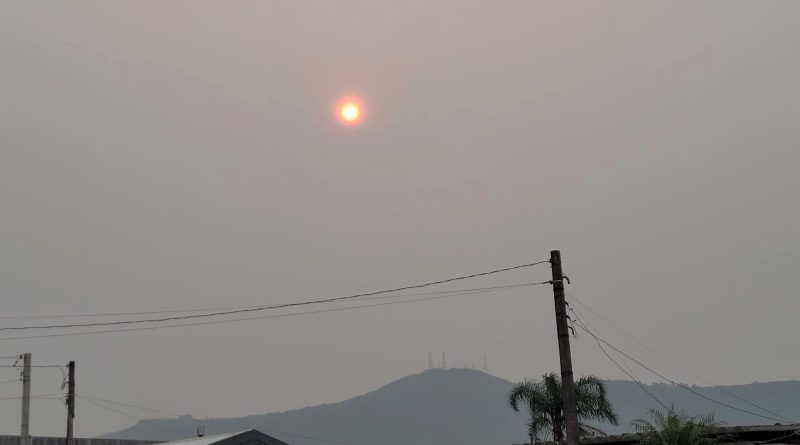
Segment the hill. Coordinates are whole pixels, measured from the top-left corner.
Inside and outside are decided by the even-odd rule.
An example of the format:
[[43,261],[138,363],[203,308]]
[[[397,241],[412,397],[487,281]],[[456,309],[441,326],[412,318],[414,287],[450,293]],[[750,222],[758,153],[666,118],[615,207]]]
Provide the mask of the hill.
[[[434,369],[400,379],[372,392],[341,402],[276,413],[224,419],[195,419],[189,416],[141,421],[132,427],[106,436],[113,438],[168,440],[193,436],[196,426],[203,424],[208,434],[213,434],[255,428],[295,445],[319,445],[324,442],[311,438],[324,439],[331,443],[359,445],[377,444],[388,445],[504,445],[526,441],[525,416],[511,411],[507,406],[507,395],[512,386],[512,382],[470,369]],[[724,389],[791,418],[800,418],[800,382],[790,381],[731,386]],[[672,403],[693,413],[716,412],[718,419],[733,424],[761,424],[773,422],[718,406],[673,385],[649,384],[648,389],[667,404]],[[610,433],[630,431],[630,420],[642,417],[646,409],[656,405],[633,381],[608,381],[609,396],[620,417],[620,426],[601,425],[602,429]],[[759,410],[744,404],[713,388],[693,387],[698,391],[725,402],[753,411]]]

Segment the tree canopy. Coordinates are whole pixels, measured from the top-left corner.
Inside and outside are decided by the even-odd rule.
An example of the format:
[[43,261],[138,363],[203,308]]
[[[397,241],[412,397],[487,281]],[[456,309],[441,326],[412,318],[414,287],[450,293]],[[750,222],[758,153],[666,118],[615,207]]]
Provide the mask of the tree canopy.
[[696,416],[690,416],[684,411],[678,411],[672,406],[663,411],[652,409],[648,411],[650,420],[639,419],[632,422],[640,438],[640,445],[701,445],[717,443],[721,439],[712,434],[720,424],[714,420],[713,414]]
[[[565,421],[564,417],[561,378],[554,373],[549,373],[542,376],[542,380],[527,379],[515,385],[509,395],[509,404],[514,411],[520,411],[520,407],[527,408],[530,418],[528,423],[529,435],[532,442],[540,439],[548,434],[557,442],[564,439]],[[575,382],[577,402],[577,414],[581,424],[582,434],[599,430],[584,423],[586,421],[599,421],[617,424],[617,416],[607,398],[605,384],[598,378],[594,376],[586,376],[579,379]]]

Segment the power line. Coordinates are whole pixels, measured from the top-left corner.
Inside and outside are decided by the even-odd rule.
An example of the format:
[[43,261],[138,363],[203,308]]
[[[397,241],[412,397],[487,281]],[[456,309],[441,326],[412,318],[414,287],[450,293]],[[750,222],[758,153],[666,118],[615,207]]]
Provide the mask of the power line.
[[[57,368],[64,369],[64,365],[31,365],[31,368]],[[20,369],[23,367],[19,365],[0,365],[0,368],[13,368]]]
[[[489,291],[474,291],[445,295],[382,303],[377,303],[320,310],[290,313],[241,318],[225,320],[217,320],[167,325],[112,329],[51,334],[44,334],[10,337],[0,337],[0,341],[6,341],[28,339],[72,336],[124,332],[141,331],[182,327],[193,326],[210,325],[239,322],[306,315],[333,312],[345,311],[355,309],[403,304],[424,301],[456,297],[460,296],[484,293],[496,291],[505,289],[496,289]],[[533,283],[529,285],[542,284],[544,283]]]
[[680,387],[698,396],[717,404],[737,411],[777,422],[787,422],[785,420],[763,415],[722,402],[697,391],[684,384],[680,383],[668,378],[642,363],[600,337],[593,333],[584,326],[578,324],[577,326],[593,337],[599,342],[601,342],[653,374],[668,382]]
[[[289,437],[299,438],[321,442],[338,444],[343,445],[355,445],[355,444],[348,442],[338,440],[295,434],[282,431],[270,430],[259,428],[259,431],[272,435],[283,435]],[[241,425],[222,418],[216,418],[211,420],[214,422],[221,423],[234,428],[241,429]]]
[[479,273],[413,285],[340,297],[299,302],[235,309],[204,314],[199,314],[135,320],[123,320],[106,322],[80,323],[51,325],[0,327],[0,331],[42,329],[69,328],[151,323],[220,316],[300,306],[326,303],[350,300],[408,290],[417,289],[457,281],[469,279],[529,267],[548,262],[547,260],[531,263]]
[[[204,308],[192,308],[150,311],[105,313],[60,314],[52,315],[30,316],[10,316],[0,317],[0,319],[43,319],[66,318],[100,317],[121,316],[144,315],[196,312],[226,311],[242,309],[251,309],[265,307],[262,305],[248,305],[246,306],[235,306]],[[392,295],[369,297],[355,298],[349,301],[356,301],[387,298],[397,298],[415,296],[441,294],[453,293],[465,291],[501,289],[526,286],[543,283],[534,283],[528,282],[517,284],[474,288],[445,290],[439,291]],[[31,326],[24,328],[33,329],[37,327]],[[19,356],[4,357],[7,358],[18,358]]]
[[650,391],[646,387],[640,380],[631,373],[625,370],[602,346],[600,342],[595,339],[599,347],[609,360],[611,360],[617,367],[637,384],[639,388],[659,404],[663,409],[669,409],[669,407]]
[[[42,399],[40,400],[49,399],[60,399],[67,394],[59,393],[51,394],[34,395],[29,398],[34,399]],[[0,400],[20,400],[23,398],[19,396],[4,396],[0,398]]]
[[4,384],[20,382],[23,381],[20,379],[16,379],[12,380],[0,381],[0,384]]
[[758,444],[762,444],[781,443],[785,440],[792,437],[800,435],[800,430],[796,430],[784,436],[783,436],[761,442],[755,442]]
[[[36,319],[61,318],[102,317],[154,314],[164,314],[192,312],[226,311],[240,309],[251,309],[263,307],[256,305],[248,306],[231,306],[225,307],[182,309],[173,309],[157,311],[96,313],[29,316],[15,317],[0,317],[0,319]],[[454,289],[429,292],[419,292],[411,294],[386,295],[380,296],[356,298],[348,301],[353,301],[372,300],[386,298],[394,298],[413,297],[423,295],[430,295],[447,294],[459,292],[478,290],[511,289],[509,288],[530,286],[536,284],[546,284],[538,282],[529,282],[527,283],[509,284],[500,286],[478,287],[463,289]],[[6,358],[19,358],[15,356]],[[32,325],[29,329],[35,329]]]
[[125,407],[133,408],[137,409],[171,416],[180,417],[182,414],[173,413],[155,409],[143,407],[135,405],[94,397],[83,394],[80,395],[76,394],[76,397],[79,398],[88,399],[96,401],[108,403]]
[[[82,399],[87,402],[91,403],[91,401],[99,402],[103,402],[116,405],[172,416],[179,417],[181,414],[164,411],[116,401],[83,395],[76,395],[76,397]],[[353,445],[349,443],[342,441],[295,434],[281,431],[269,430],[262,430],[265,432],[271,434],[281,435],[323,442],[340,444],[345,445]],[[240,426],[219,418],[217,419],[213,419],[214,422],[225,423],[237,428]],[[119,412],[120,414],[140,420],[139,418],[125,413]],[[105,407],[109,409],[111,407]]]
[[153,426],[157,428],[172,434],[177,434],[182,435],[185,433],[158,424],[157,422],[152,421],[148,422],[144,419],[98,402],[90,400],[84,397],[78,396],[76,394],[76,398],[88,403],[105,409],[120,415],[137,420],[137,421],[144,422],[144,424]]
[[580,326],[593,337],[600,349],[609,360],[617,366],[620,370],[637,384],[641,390],[656,401],[663,409],[669,409],[669,407],[665,404],[649,390],[645,386],[632,372],[630,369],[627,370],[609,354],[599,341],[586,327],[583,321],[576,312],[575,309],[571,311],[576,318],[576,325]]
[[[574,312],[581,322],[587,325],[596,332],[599,332],[599,329],[594,325],[591,322],[588,318],[583,316],[582,312],[580,312],[578,308],[574,308]],[[631,368],[620,354],[616,353],[617,356],[621,365],[632,375],[634,380],[640,380],[637,376],[636,372]],[[597,345],[603,349],[601,345]]]
[[[98,402],[96,402],[85,397],[84,396],[76,395],[76,398],[99,407],[109,410],[123,416],[134,419],[138,421],[144,421],[144,419],[140,417],[106,406]],[[167,430],[172,433],[177,433],[177,431],[171,430]]]
[[588,310],[607,324],[628,338],[663,360],[677,368],[696,378],[715,389],[739,401],[770,414],[784,419],[784,421],[795,422],[794,420],[773,411],[753,402],[709,381],[701,376],[687,369],[674,361],[670,359],[636,338],[631,334],[622,329],[600,314],[588,305],[572,295],[567,293],[570,298]]
[[[58,369],[61,373],[63,378],[66,379],[66,371],[65,366],[59,365],[31,365],[30,368],[43,369]],[[13,365],[0,365],[0,368],[17,369],[21,370],[24,368],[16,363]]]
[[[588,317],[584,317],[582,312],[577,308],[573,308],[567,303],[570,311],[574,314],[576,318],[576,322],[584,323],[584,325],[588,325],[594,332],[599,332],[599,329],[593,324],[591,322]],[[626,375],[629,375],[629,377],[636,381],[640,381],[636,374],[633,370],[627,363],[622,356],[617,353],[618,360],[611,359],[614,363],[618,365],[622,365],[624,368],[623,372],[627,371]],[[605,353],[605,349],[601,345],[597,345],[602,349]],[[574,335],[577,337],[577,334]]]
[[289,433],[280,431],[276,431],[272,430],[273,431],[264,430],[264,432],[271,434],[288,436],[289,437],[300,438],[304,439],[317,441],[322,442],[339,444],[348,445],[352,445],[351,443],[337,440],[327,439]]

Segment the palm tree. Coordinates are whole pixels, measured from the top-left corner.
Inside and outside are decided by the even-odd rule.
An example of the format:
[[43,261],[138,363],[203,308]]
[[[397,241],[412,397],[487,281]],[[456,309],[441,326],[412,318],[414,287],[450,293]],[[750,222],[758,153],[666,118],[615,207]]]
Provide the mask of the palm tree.
[[[565,423],[563,409],[561,380],[554,372],[543,375],[541,382],[534,379],[527,379],[515,385],[509,395],[509,404],[513,410],[518,412],[521,405],[527,406],[530,417],[528,425],[531,443],[539,439],[541,434],[551,433],[553,441],[559,442],[564,439]],[[612,424],[617,425],[617,417],[610,403],[607,399],[605,384],[598,378],[594,376],[585,376],[575,382],[575,387],[577,399],[577,412],[579,420],[607,421]],[[590,430],[597,431],[597,429],[582,423],[581,427],[583,435]]]
[[715,421],[713,414],[698,416],[690,416],[684,411],[678,411],[672,406],[664,411],[653,409],[647,411],[651,420],[636,420],[632,423],[640,437],[639,444],[644,445],[706,445],[716,443],[725,438],[713,435],[714,431],[722,424]]

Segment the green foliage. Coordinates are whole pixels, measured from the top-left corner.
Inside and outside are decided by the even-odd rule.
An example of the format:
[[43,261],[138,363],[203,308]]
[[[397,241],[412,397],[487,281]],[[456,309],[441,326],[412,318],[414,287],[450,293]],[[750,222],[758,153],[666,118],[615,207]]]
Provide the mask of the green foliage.
[[[528,425],[531,442],[536,441],[550,433],[553,440],[558,442],[564,439],[565,422],[563,408],[561,379],[554,372],[543,375],[541,382],[534,379],[527,379],[515,385],[509,395],[509,404],[514,411],[520,411],[521,406],[527,407],[530,417]],[[575,382],[577,401],[578,420],[606,421],[612,424],[617,424],[617,417],[607,397],[605,385],[599,378],[592,376],[585,376]],[[587,425],[581,425],[584,434],[589,430],[598,431]]]
[[647,411],[651,420],[636,420],[632,423],[640,437],[640,445],[703,445],[716,443],[720,441],[721,437],[715,437],[711,434],[720,424],[714,420],[714,415],[690,416],[684,411],[677,411],[673,406],[664,411],[653,409]]

